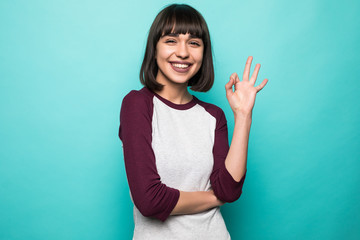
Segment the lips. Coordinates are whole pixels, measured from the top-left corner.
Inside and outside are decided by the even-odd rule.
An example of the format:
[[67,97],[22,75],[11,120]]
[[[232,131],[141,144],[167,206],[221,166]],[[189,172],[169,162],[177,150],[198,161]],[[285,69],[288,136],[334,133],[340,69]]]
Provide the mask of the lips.
[[187,62],[170,62],[171,67],[177,72],[182,73],[188,72],[190,68],[192,65],[191,63]]

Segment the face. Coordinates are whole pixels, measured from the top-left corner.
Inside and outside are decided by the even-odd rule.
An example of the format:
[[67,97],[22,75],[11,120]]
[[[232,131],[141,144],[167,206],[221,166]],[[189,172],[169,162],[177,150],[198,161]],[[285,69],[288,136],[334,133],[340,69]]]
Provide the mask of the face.
[[202,39],[188,34],[175,34],[163,35],[158,42],[156,48],[156,59],[159,70],[156,77],[156,81],[164,85],[173,84],[180,84],[187,86],[188,81],[198,72],[202,64],[204,47]]

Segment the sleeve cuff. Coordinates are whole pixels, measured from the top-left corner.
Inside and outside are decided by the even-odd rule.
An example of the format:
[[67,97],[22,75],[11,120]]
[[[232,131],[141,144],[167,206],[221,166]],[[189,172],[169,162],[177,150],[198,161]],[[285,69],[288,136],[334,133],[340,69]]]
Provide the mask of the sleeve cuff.
[[239,182],[235,180],[226,168],[225,166],[222,170],[224,174],[223,176],[224,176],[226,182],[232,187],[236,189],[238,187],[243,185],[246,176],[247,170],[248,169],[246,169],[244,174],[242,178],[241,178]]
[[163,222],[169,217],[172,211],[175,207],[179,199],[180,195],[180,191],[176,189],[172,189],[174,190],[174,193],[170,203],[165,211],[159,217],[158,215],[158,219],[162,221]]
[[235,180],[234,179],[225,167],[220,169],[219,168],[218,178],[213,187],[216,196],[221,200],[225,202],[233,202],[237,200],[241,195],[244,182],[247,170],[245,173],[243,177],[241,178],[239,182]]

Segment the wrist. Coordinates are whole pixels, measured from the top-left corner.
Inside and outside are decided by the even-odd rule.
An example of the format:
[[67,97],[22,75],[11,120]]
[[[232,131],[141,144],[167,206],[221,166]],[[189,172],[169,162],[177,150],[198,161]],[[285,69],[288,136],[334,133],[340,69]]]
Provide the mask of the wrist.
[[252,111],[248,112],[236,111],[234,111],[234,117],[236,121],[237,119],[249,121],[251,122],[252,118]]

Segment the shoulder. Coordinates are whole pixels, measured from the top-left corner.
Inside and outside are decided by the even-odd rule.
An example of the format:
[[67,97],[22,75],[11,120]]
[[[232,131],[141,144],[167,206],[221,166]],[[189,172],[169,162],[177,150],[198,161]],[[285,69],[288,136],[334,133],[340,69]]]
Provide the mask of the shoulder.
[[196,99],[198,104],[201,106],[218,121],[222,120],[222,118],[225,118],[225,115],[223,110],[218,106],[214,104],[200,100],[197,97]]
[[153,95],[150,90],[145,87],[141,88],[143,89],[137,90],[131,90],[128,94],[127,93],[123,99],[122,103],[122,107],[127,106],[135,106],[139,107],[144,106],[151,104]]
[[152,116],[153,112],[153,103],[152,99],[153,97],[153,93],[148,89],[144,87],[145,88],[143,88],[139,90],[133,90],[126,94],[122,101],[120,113],[120,118],[124,119],[125,118],[131,119],[144,117],[148,120],[150,120]]

